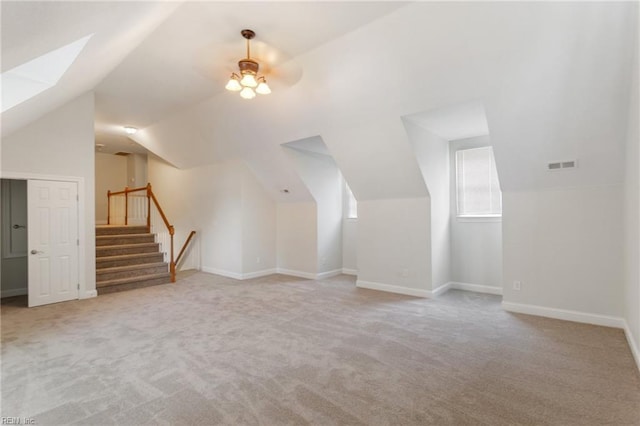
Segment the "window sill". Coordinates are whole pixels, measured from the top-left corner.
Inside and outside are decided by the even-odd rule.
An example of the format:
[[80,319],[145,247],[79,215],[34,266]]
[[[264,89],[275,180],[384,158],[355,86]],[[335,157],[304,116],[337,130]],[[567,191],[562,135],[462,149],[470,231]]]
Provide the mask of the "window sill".
[[502,216],[456,216],[457,222],[468,223],[493,223],[502,221]]

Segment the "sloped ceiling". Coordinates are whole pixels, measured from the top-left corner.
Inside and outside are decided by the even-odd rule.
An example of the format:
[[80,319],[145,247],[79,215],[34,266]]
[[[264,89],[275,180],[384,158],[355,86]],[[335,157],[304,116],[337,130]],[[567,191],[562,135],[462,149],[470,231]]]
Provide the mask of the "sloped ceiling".
[[123,2],[1,1],[1,38],[2,72],[6,71],[89,35],[93,35],[74,63],[55,86],[1,114],[2,136],[7,135],[93,88],[117,65],[161,22],[179,6],[181,2]]
[[332,156],[322,139],[318,136],[314,136],[296,141],[289,142],[281,146],[309,153],[322,155],[327,156]]
[[279,66],[299,55],[365,24],[376,18],[402,6],[402,2],[346,3],[308,2],[185,2],[151,34],[114,70],[96,87],[98,122],[108,124],[128,123],[141,128],[205,99],[224,92],[224,86],[232,72],[238,72],[237,61],[245,56],[245,41],[239,33],[244,28],[254,29],[256,37],[252,42],[252,57],[260,61],[262,74],[266,72],[274,89],[293,84],[299,79],[303,70],[296,66],[290,70]]
[[473,101],[460,104],[448,106],[434,110],[422,112],[403,117],[421,126],[442,139],[449,141],[480,136],[489,135],[489,130],[484,107],[480,101]]
[[[77,60],[92,77],[60,88],[60,97],[24,107],[24,111],[51,106],[69,94],[94,87],[97,94],[97,125],[107,133],[127,123],[143,128],[133,139],[178,167],[189,167],[242,157],[276,198],[281,187],[295,188],[301,184],[284,157],[280,144],[317,135],[321,136],[358,199],[423,196],[426,192],[399,117],[472,101],[483,103],[504,191],[618,183],[622,181],[622,149],[629,98],[632,42],[637,33],[635,3],[439,3],[423,2],[407,4],[387,3],[185,3],[158,26],[161,9],[168,16],[163,3],[106,3],[103,13],[130,8],[131,14],[119,14],[123,21],[93,16],[82,7],[77,11],[67,5],[51,14],[76,37],[110,25],[121,40],[133,32],[137,41],[109,56],[108,63]],[[265,69],[273,94],[248,101],[220,89],[245,48],[237,33],[245,26],[257,31],[256,55],[269,66]],[[14,13],[13,37],[6,47],[14,49],[12,65],[50,47],[33,41],[20,47],[20,22],[31,26],[22,36],[34,40],[56,32],[42,17],[42,32],[32,22],[28,10]],[[581,168],[571,173],[546,173],[546,161],[577,158]],[[3,68],[5,64],[5,17],[3,1]],[[88,84],[114,68],[101,84]],[[114,69],[124,51],[130,54]],[[98,52],[111,52],[105,44]]]
[[[483,103],[504,190],[526,190],[620,183],[622,179],[622,150],[629,92],[631,47],[637,30],[632,3],[538,3],[412,3],[293,59],[305,72],[298,83],[247,103],[232,93],[221,93],[145,128],[145,141],[183,168],[229,156],[244,156],[267,185],[285,178],[286,163],[275,149],[279,144],[320,134],[358,199],[421,196],[418,169],[408,156],[411,148],[399,129],[401,116],[476,100]],[[545,171],[548,160],[578,158],[581,168],[569,173],[549,173]],[[180,137],[189,147],[188,152],[171,143]]]

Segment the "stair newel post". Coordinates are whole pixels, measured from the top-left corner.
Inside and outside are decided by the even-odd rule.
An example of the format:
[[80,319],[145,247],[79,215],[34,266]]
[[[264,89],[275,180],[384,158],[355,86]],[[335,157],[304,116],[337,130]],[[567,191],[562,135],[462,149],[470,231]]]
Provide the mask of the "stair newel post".
[[170,268],[171,282],[174,283],[176,282],[176,264],[174,258],[174,227],[170,225],[169,230],[169,231],[171,243],[170,253],[171,255]]
[[107,225],[111,224],[110,223],[110,207],[111,191],[109,190],[107,191],[108,203],[107,208],[108,212],[107,213]]
[[147,192],[146,190],[147,198],[147,227],[149,233],[151,230],[151,191],[152,193],[151,185],[149,182],[147,185]]
[[125,192],[124,190],[125,198],[125,225],[128,225],[128,187],[125,187]]

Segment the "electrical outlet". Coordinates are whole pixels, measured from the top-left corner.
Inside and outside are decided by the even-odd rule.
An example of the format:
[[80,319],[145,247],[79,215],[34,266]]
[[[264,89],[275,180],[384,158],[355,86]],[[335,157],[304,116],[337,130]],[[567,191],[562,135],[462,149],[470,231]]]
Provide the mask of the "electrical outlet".
[[521,289],[521,281],[513,281],[513,290],[520,291]]
[[324,265],[322,266],[326,265],[326,257],[322,257],[321,260],[321,265]]
[[259,257],[257,257],[256,262],[256,263],[260,264],[258,263],[261,263],[261,258]]

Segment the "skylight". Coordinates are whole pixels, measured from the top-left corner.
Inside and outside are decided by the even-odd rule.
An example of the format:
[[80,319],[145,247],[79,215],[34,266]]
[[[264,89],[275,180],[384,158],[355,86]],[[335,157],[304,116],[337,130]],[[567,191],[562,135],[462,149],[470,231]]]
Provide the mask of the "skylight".
[[93,34],[91,34],[78,40],[40,56],[3,73],[1,77],[2,101],[2,112],[6,111],[23,102],[56,85],[60,79],[73,63]]

